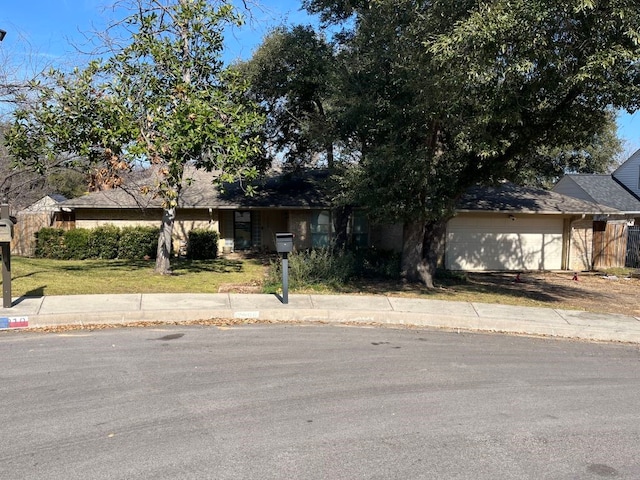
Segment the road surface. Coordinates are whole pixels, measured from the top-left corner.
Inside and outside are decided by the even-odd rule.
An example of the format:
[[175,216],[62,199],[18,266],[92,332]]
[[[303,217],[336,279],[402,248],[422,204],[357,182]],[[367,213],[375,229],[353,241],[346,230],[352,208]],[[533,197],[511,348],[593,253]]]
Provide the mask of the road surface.
[[70,332],[63,335],[8,331],[0,335],[0,479],[155,479],[561,479],[640,478],[640,349],[632,346],[405,329],[322,326],[249,325],[223,329],[200,326]]

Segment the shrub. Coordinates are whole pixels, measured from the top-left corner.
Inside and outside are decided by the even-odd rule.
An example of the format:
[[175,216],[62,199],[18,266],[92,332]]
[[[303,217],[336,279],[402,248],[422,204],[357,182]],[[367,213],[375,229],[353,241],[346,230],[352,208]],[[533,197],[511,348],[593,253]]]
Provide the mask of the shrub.
[[64,259],[78,259],[83,260],[91,257],[91,251],[90,247],[91,237],[91,231],[87,229],[78,228],[70,230],[64,232],[63,240],[64,242]]
[[104,225],[91,230],[90,248],[91,252],[91,257],[101,259],[114,259],[118,257],[120,229],[112,225]]
[[65,256],[64,239],[64,230],[59,228],[52,228],[46,227],[39,230],[35,235],[36,241],[35,252],[35,256],[40,258],[59,259],[63,259]]
[[[352,280],[366,278],[383,278],[388,279],[399,278],[401,269],[400,254],[394,252],[380,251],[373,249],[361,249],[354,251],[333,251],[330,247],[301,252],[295,252],[289,255],[289,284],[291,288],[298,288],[306,286],[322,284],[332,287],[338,286]],[[267,275],[266,285],[277,285],[281,283],[282,273],[282,262],[279,260],[271,262]]]
[[194,260],[211,259],[217,258],[218,252],[218,246],[219,234],[214,231],[203,229],[194,229],[189,232],[187,244],[187,258]]
[[156,258],[159,229],[152,227],[145,227],[140,226],[136,227],[123,227],[120,233],[118,252],[118,258],[125,259],[141,259],[145,257]]

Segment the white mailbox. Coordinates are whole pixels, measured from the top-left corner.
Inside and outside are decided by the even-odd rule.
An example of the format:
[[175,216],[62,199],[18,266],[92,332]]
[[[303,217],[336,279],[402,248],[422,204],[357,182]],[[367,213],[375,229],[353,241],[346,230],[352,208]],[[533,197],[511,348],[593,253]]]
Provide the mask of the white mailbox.
[[0,243],[7,243],[12,241],[13,235],[13,229],[14,223],[9,219],[0,219]]

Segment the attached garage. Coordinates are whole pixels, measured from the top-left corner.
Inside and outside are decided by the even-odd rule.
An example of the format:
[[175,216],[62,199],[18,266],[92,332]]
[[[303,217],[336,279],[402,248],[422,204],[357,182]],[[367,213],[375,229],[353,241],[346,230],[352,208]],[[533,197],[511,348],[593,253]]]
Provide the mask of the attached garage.
[[446,269],[475,271],[482,270],[554,270],[562,268],[564,223],[562,217],[549,215],[512,215],[502,214],[486,215],[460,214],[448,222],[446,245]]
[[445,268],[451,270],[480,271],[558,270],[575,268],[572,259],[578,256],[573,252],[576,242],[572,240],[573,226],[578,222],[591,221],[594,215],[607,216],[618,212],[614,209],[544,190],[522,187],[506,182],[494,187],[474,187],[461,197],[456,210],[457,214],[448,222],[444,250],[442,257]]

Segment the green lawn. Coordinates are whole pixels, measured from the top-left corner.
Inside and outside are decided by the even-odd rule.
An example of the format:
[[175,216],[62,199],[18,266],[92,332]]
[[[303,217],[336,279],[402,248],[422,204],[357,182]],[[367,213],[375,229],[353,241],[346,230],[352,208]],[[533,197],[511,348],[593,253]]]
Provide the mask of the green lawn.
[[12,296],[28,296],[121,293],[217,293],[222,285],[262,285],[265,268],[259,259],[236,260],[222,259],[198,261],[180,260],[172,260],[173,275],[167,276],[153,274],[154,261],[105,260],[70,261],[11,257]]

